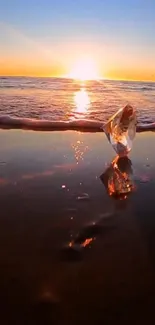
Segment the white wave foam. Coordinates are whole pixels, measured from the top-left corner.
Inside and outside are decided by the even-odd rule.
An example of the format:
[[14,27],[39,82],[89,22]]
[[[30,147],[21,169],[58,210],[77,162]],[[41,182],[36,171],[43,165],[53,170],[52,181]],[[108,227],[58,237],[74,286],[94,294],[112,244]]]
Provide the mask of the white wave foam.
[[[103,122],[98,121],[86,120],[83,119],[79,120],[70,121],[66,122],[62,121],[40,120],[36,119],[24,118],[12,117],[7,115],[3,115],[1,116],[0,117],[0,128],[3,129],[20,129],[40,131],[45,131],[74,130],[96,132],[103,132],[102,125],[103,127]],[[150,131],[155,131],[155,123],[145,124],[141,124],[137,126],[137,132]]]

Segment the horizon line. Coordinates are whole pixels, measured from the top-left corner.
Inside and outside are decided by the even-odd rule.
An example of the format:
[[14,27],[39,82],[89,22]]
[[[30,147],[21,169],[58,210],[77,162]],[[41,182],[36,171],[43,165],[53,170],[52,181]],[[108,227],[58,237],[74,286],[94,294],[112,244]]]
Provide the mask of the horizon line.
[[46,76],[28,75],[0,75],[0,78],[42,78],[57,79],[61,79],[76,80],[81,82],[94,81],[121,81],[138,82],[150,82],[155,83],[155,80],[146,79],[142,80],[136,79],[129,79],[109,78],[101,77],[92,79],[88,79],[82,80],[84,79],[73,78],[66,76]]

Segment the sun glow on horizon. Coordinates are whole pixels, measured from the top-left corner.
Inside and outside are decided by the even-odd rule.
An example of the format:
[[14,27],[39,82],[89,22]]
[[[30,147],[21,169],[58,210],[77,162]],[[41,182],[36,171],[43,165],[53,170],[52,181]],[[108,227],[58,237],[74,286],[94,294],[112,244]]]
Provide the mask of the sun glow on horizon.
[[68,76],[70,78],[81,80],[94,80],[99,79],[99,75],[97,67],[95,63],[92,59],[81,59],[74,64],[72,69]]

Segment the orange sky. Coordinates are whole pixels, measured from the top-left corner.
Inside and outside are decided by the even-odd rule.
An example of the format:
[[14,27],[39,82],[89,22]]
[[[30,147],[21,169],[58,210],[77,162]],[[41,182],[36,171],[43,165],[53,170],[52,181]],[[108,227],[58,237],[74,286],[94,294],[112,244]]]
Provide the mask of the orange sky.
[[[81,59],[81,56],[76,56],[75,60],[74,60],[70,64],[70,60],[66,61],[66,64],[62,62],[55,62],[54,64],[49,60],[45,61],[42,57],[36,58],[32,57],[32,59],[26,57],[24,58],[13,58],[9,57],[0,57],[0,75],[13,76],[44,76],[50,77],[54,76],[58,77],[67,76],[72,76],[72,70],[80,69],[79,63]],[[98,77],[110,79],[133,80],[150,80],[155,81],[155,72],[150,69],[145,69],[142,65],[142,68],[134,66],[131,68],[127,68],[123,67],[120,63],[116,66],[112,67],[111,63],[103,65],[99,60],[92,60],[97,67],[97,73]],[[78,72],[77,76],[80,75],[81,71]],[[83,74],[83,66],[81,66],[82,72]],[[89,60],[89,52],[87,56]],[[75,73],[75,76],[72,77],[76,77]],[[87,72],[86,75],[87,78]]]
[[[17,60],[13,60],[10,58],[0,58],[0,76],[25,76],[58,77],[71,76],[72,77],[72,66],[78,66],[78,59],[75,60],[75,64],[70,66],[69,68],[62,64],[55,64],[55,65],[44,63],[43,61],[39,61],[33,60],[35,61],[20,60],[20,58]],[[132,80],[146,80],[155,81],[155,72],[145,69],[137,69],[136,67],[132,69],[115,68],[103,68],[101,63],[100,66],[98,61],[97,63],[98,67],[98,77],[108,79]],[[79,74],[80,76],[80,71],[77,75],[77,78]],[[76,79],[76,75],[73,75]],[[86,78],[87,80],[87,73]]]
[[[101,43],[93,38],[88,40],[78,40],[69,39],[51,42],[49,38],[32,38],[16,28],[4,23],[0,23],[1,48],[0,55],[0,75],[19,76],[45,76],[50,77],[54,76],[58,77],[67,76],[77,77],[72,73],[73,71],[82,70],[76,74],[80,77],[80,73],[87,78],[87,76],[92,77],[96,75],[100,78],[134,80],[150,80],[155,81],[155,66],[154,53],[144,49],[141,56],[141,49],[137,48],[134,43],[132,47],[126,43],[122,43],[121,41],[107,38],[106,42]],[[92,71],[94,67],[85,68],[84,64],[80,65],[79,63],[81,60],[86,62],[87,59],[92,61],[94,66],[96,67],[96,73]]]

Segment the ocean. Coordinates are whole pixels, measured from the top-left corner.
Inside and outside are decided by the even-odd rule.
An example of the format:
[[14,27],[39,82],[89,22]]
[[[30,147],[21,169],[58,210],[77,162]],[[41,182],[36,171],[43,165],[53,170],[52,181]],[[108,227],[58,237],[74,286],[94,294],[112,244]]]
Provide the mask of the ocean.
[[88,81],[79,81],[70,79],[58,78],[38,78],[16,77],[0,77],[0,118],[7,121],[6,117],[10,118],[18,118],[18,121],[26,118],[30,119],[63,122],[77,121],[81,120],[98,121],[105,123],[114,112],[128,104],[132,105],[137,111],[138,124],[143,125],[147,125],[155,122],[155,83],[151,82],[112,81],[108,80]]

